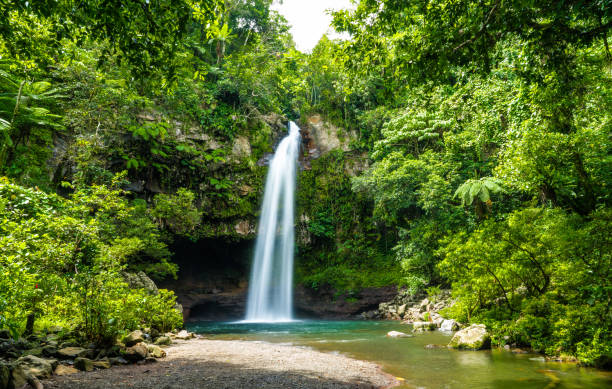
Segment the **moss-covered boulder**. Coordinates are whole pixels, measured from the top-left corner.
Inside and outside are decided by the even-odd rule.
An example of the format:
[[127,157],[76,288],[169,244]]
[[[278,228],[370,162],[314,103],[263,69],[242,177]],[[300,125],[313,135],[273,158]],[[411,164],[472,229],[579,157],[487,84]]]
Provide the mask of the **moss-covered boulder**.
[[491,340],[490,335],[484,324],[475,324],[455,333],[448,346],[453,348],[462,349],[476,350],[489,349],[491,345]]
[[130,347],[144,341],[144,336],[143,332],[139,330],[135,330],[125,336],[122,340],[122,341],[126,346]]
[[143,343],[139,343],[131,347],[128,347],[124,350],[122,352],[123,357],[127,360],[131,362],[136,362],[145,359],[148,355],[148,351],[146,345]]
[[172,342],[171,338],[169,336],[165,336],[165,335],[157,338],[154,343],[159,346],[166,346],[171,344]]
[[79,357],[75,359],[74,363],[74,367],[82,371],[88,371],[86,372],[92,371],[94,367],[93,362],[93,361],[87,358]]
[[147,345],[148,355],[153,357],[156,358],[162,358],[166,356],[166,351],[162,349],[162,348],[156,345]]

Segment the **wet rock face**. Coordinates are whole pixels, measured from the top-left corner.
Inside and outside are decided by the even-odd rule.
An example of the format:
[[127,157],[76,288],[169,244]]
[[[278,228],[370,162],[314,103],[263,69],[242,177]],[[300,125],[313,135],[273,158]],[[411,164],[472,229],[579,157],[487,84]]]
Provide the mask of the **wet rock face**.
[[333,150],[339,149],[343,151],[350,151],[350,142],[356,135],[345,131],[322,119],[320,115],[316,114],[309,117],[306,123],[303,124],[304,139],[307,143],[309,149],[309,153],[316,159],[318,150],[318,155],[324,155]]
[[256,232],[255,227],[249,220],[240,220],[234,227],[237,234],[243,236],[247,237],[245,236],[255,237]]
[[388,300],[397,294],[397,287],[392,286],[377,288],[366,288],[355,294],[350,295],[342,294],[338,296],[337,291],[332,288],[322,287],[316,290],[302,286],[297,286],[294,295],[294,304],[297,317],[327,318],[340,319],[354,318],[358,317],[363,313],[376,309],[381,302]]

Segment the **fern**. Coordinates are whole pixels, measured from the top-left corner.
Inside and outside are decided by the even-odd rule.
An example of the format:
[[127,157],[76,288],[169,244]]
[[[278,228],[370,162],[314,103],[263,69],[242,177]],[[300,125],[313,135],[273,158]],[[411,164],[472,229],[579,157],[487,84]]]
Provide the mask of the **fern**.
[[491,203],[491,194],[502,193],[503,189],[495,178],[491,177],[485,177],[478,180],[474,179],[471,179],[462,184],[455,192],[454,197],[460,197],[463,205],[472,205],[474,199],[478,199],[484,203]]

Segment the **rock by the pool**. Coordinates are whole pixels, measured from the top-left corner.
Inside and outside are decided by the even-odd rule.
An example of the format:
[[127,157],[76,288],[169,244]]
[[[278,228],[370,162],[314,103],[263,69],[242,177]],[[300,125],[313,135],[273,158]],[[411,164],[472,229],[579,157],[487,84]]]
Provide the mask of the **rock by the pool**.
[[414,322],[413,325],[413,331],[417,332],[421,332],[435,330],[437,327],[436,323],[427,321],[423,321],[419,322]]
[[81,357],[79,357],[75,359],[74,363],[74,367],[78,369],[78,370],[85,371],[89,372],[93,370],[94,366],[93,365],[93,361],[87,358]]
[[30,355],[19,358],[16,362],[11,374],[12,383],[15,388],[20,388],[30,384],[31,386],[38,387],[38,379],[49,378],[52,374],[54,369],[57,364],[57,360],[53,359],[49,360]]
[[111,367],[111,364],[109,360],[107,359],[103,360],[93,361],[92,363],[93,367],[97,369],[107,369]]
[[136,344],[144,341],[144,336],[143,332],[139,330],[135,330],[127,335],[122,339],[122,342],[128,347],[130,347]]
[[386,336],[389,337],[395,338],[404,337],[410,337],[412,336],[405,333],[397,331],[389,331]]
[[54,372],[54,374],[60,376],[74,374],[79,372],[79,370],[73,367],[59,364],[56,368]]
[[490,349],[491,341],[490,335],[484,324],[475,324],[455,333],[448,346],[454,348],[475,350]]
[[148,351],[148,355],[153,357],[156,358],[162,358],[166,356],[166,351],[164,350],[160,347],[156,345],[148,345],[147,347]]
[[440,326],[440,331],[445,331],[449,332],[452,331],[456,331],[459,329],[459,325],[455,320],[451,319],[446,319],[448,320],[443,320]]
[[122,352],[125,359],[129,361],[136,362],[144,359],[147,357],[148,353],[147,347],[142,343],[139,343],[131,347],[128,347]]
[[155,340],[154,344],[159,346],[163,346],[170,345],[172,342],[170,337],[166,336],[160,336]]
[[9,380],[10,378],[10,373],[11,375],[9,364],[1,361],[0,362],[0,388],[4,389],[8,387]]
[[70,346],[72,347],[65,347],[58,350],[57,354],[60,358],[64,358],[68,359],[73,358],[80,356],[82,356],[86,354],[88,350],[81,347],[74,347]]
[[180,330],[174,337],[177,339],[181,340],[185,340],[190,339],[195,337],[195,335],[185,330]]

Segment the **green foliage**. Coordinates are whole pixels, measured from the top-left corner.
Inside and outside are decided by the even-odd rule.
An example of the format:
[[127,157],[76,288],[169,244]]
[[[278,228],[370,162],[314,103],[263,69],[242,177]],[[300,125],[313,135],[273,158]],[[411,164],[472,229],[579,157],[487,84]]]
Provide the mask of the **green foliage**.
[[330,286],[339,291],[356,291],[365,287],[385,286],[398,283],[401,273],[398,264],[387,254],[388,248],[394,241],[392,236],[387,236],[384,230],[377,227],[367,215],[371,210],[366,199],[351,190],[350,180],[345,171],[345,167],[352,162],[352,157],[337,150],[312,162],[312,170],[302,172],[299,177],[298,212],[300,222],[297,227],[299,261],[297,275],[298,281],[315,289]]
[[485,177],[478,180],[471,179],[462,184],[455,192],[455,197],[460,197],[462,201],[462,205],[471,205],[475,199],[487,204],[491,204],[491,193],[499,193],[503,190],[493,177]]
[[[214,20],[216,12],[222,7],[223,2],[215,0],[161,0],[150,2],[114,0],[110,1],[94,0],[75,6],[71,0],[51,1],[38,1],[10,0],[1,4],[0,9],[4,16],[0,23],[0,35],[11,55],[18,57],[22,56],[36,62],[41,58],[29,50],[30,46],[21,39],[26,32],[37,27],[37,23],[44,24],[57,39],[65,38],[80,41],[89,38],[110,42],[112,48],[120,52],[120,59],[131,66],[135,74],[142,76],[151,75],[152,70],[162,69],[167,80],[175,76],[178,65],[177,46],[181,45],[189,27],[195,22],[204,27]],[[57,43],[53,44],[49,42],[50,47],[58,51]],[[109,49],[106,54],[111,54]]]
[[584,362],[609,363],[610,338],[601,334],[610,332],[610,311],[609,302],[612,295],[612,287],[608,273],[612,259],[609,248],[612,241],[594,229],[610,230],[611,215],[608,210],[595,212],[585,221],[576,216],[569,216],[560,210],[541,208],[528,208],[510,214],[504,221],[489,220],[471,234],[459,234],[447,239],[439,252],[444,258],[439,266],[443,274],[453,282],[453,292],[460,302],[451,312],[459,319],[471,321],[483,320],[495,325],[503,320],[508,322],[500,331],[510,336],[511,341],[551,354],[588,355]]
[[199,225],[201,217],[199,212],[194,203],[195,197],[194,193],[181,187],[175,195],[159,194],[154,197],[154,206],[149,211],[161,228],[167,228],[179,235],[188,235],[193,232],[195,228]]
[[0,124],[0,165],[4,174],[18,178],[30,184],[36,183],[45,184],[45,163],[50,154],[48,149],[54,132],[62,130],[61,117],[51,111],[63,97],[57,88],[53,88],[51,83],[44,81],[31,81],[18,79],[10,72],[11,66],[1,66],[0,71]]
[[[118,332],[145,325],[158,326],[161,330],[181,323],[173,312],[174,297],[166,291],[151,297],[145,291],[129,289],[121,273],[133,264],[136,257],[150,253],[157,248],[166,257],[165,246],[157,240],[160,236],[146,228],[153,222],[135,216],[136,210],[121,196],[122,191],[112,187],[94,186],[76,192],[68,199],[13,184],[4,178],[0,184],[0,251],[2,255],[0,282],[2,311],[0,325],[16,334],[21,332],[28,314],[64,321],[71,317],[70,325],[90,340],[102,343],[113,341]],[[159,315],[160,311],[167,312],[158,318],[151,318],[153,314]],[[115,187],[121,179],[119,175],[114,180]],[[142,225],[139,229],[133,229],[134,223]],[[177,271],[171,266],[169,271]]]

